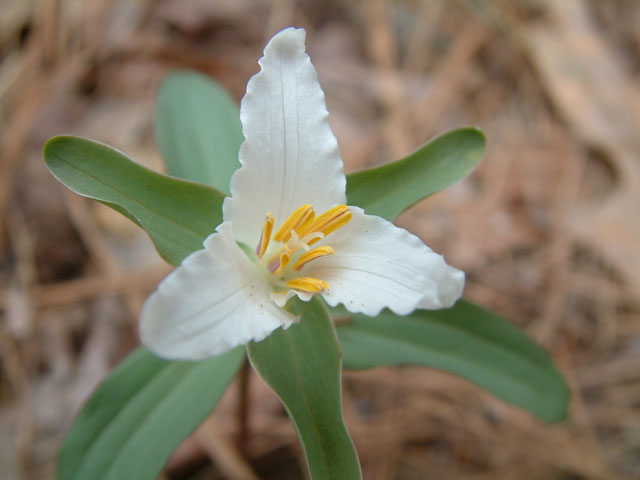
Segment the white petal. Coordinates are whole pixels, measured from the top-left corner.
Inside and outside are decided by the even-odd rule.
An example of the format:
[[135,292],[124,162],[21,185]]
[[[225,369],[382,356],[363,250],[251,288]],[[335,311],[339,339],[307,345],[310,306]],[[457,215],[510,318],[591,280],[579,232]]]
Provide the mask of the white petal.
[[400,315],[410,314],[415,308],[436,309],[449,307],[461,296],[464,285],[464,273],[446,264],[442,256],[434,252],[417,237],[379,217],[366,215],[361,208],[351,207],[353,218],[347,225],[326,237],[321,243],[334,247],[335,254],[312,261],[300,272],[306,276],[319,278],[329,283],[329,289],[322,294],[332,307],[342,302],[349,311],[375,316],[385,307]]
[[252,340],[260,341],[279,326],[288,327],[296,318],[278,307],[269,299],[270,290],[268,285],[236,243],[231,232],[231,224],[225,222],[203,242],[205,248],[188,256],[177,269],[164,280],[146,302],[142,310],[140,330],[143,344],[160,356],[173,359],[196,360],[219,354]]
[[230,185],[232,196],[224,201],[224,219],[232,221],[236,239],[252,247],[258,240],[266,212],[271,211],[276,218],[276,230],[296,208],[308,203],[320,213],[335,205],[345,203],[345,180],[342,162],[335,137],[329,127],[324,95],[317,80],[317,75],[305,50],[305,30],[289,28],[274,36],[267,45],[260,63],[262,70],[251,78],[247,86],[247,92],[242,101],[240,115],[246,140],[241,146],[239,156],[242,167],[234,173]]

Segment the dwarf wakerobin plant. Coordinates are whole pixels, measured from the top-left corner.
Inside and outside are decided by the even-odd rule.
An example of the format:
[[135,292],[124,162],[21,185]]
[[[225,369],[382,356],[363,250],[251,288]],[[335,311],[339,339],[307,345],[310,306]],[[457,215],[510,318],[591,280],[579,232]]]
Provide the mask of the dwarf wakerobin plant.
[[[173,450],[212,410],[247,355],[253,367],[280,397],[296,427],[312,479],[356,479],[361,477],[357,455],[343,421],[341,405],[341,368],[359,368],[408,363],[432,366],[456,373],[547,421],[560,421],[566,414],[567,388],[545,353],[512,326],[478,307],[461,300],[465,276],[413,235],[389,222],[401,211],[463,177],[479,160],[486,143],[481,132],[472,128],[459,129],[437,138],[404,160],[345,177],[336,140],[328,124],[324,96],[304,47],[305,30],[289,28],[275,35],[266,46],[260,72],[250,79],[239,111],[243,135],[231,101],[221,89],[199,74],[182,72],[170,76],[160,89],[156,127],[158,140],[173,178],[151,172],[103,144],[75,137],[54,137],[45,146],[44,157],[52,173],[75,192],[97,199],[124,214],[147,231],[161,255],[176,267],[144,304],[140,326],[143,347],[126,359],[96,391],[75,421],[59,457],[59,476],[64,479],[154,479]],[[331,317],[336,314],[351,319],[336,329]]]

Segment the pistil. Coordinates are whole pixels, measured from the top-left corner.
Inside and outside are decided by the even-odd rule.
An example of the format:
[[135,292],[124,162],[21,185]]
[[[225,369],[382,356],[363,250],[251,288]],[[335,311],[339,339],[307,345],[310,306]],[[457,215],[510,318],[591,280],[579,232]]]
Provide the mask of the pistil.
[[314,294],[327,290],[329,286],[326,281],[311,277],[286,278],[291,275],[283,273],[293,259],[292,270],[298,272],[308,263],[319,258],[335,254],[334,250],[331,246],[325,245],[311,249],[310,245],[324,238],[350,221],[352,215],[350,209],[345,205],[339,205],[330,209],[316,218],[314,210],[310,204],[305,204],[294,211],[273,235],[275,220],[271,212],[267,213],[256,250],[257,258],[262,258],[267,253],[272,240],[281,245],[280,249],[266,264],[267,271],[273,275],[284,275],[278,281],[285,282],[284,287],[289,289],[289,293],[281,292],[286,295],[278,301],[285,302],[294,291]]

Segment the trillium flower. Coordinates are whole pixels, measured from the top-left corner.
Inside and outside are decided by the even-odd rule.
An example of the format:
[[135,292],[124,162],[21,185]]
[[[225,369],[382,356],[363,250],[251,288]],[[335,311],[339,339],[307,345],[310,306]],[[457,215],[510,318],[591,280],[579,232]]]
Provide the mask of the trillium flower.
[[366,215],[361,208],[346,205],[346,181],[336,139],[329,126],[324,94],[319,85],[316,72],[305,52],[305,30],[289,28],[273,36],[259,62],[262,70],[250,79],[239,111],[245,139],[239,151],[240,168],[233,175],[230,186],[231,194],[223,204],[223,222],[204,242],[204,248],[188,256],[176,270],[167,277],[145,303],[141,317],[141,338],[146,346],[164,358],[196,360],[219,354],[250,341],[260,341],[279,327],[287,328],[298,319],[283,307],[293,295],[306,302],[318,294],[331,306],[342,304],[351,312],[375,316],[385,307],[402,316],[418,309],[435,309],[449,307],[460,297],[464,283],[464,273],[447,265],[441,255],[435,253],[414,235],[377,216]]

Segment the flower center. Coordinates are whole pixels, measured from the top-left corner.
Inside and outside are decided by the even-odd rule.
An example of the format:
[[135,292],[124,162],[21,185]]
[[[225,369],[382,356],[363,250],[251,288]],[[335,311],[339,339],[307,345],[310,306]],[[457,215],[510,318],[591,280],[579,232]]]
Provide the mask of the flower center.
[[327,245],[311,248],[312,245],[343,226],[350,221],[352,215],[347,205],[339,205],[330,209],[316,218],[312,205],[306,204],[295,210],[273,235],[275,220],[271,212],[267,213],[258,244],[256,248],[256,253],[260,264],[286,288],[311,294],[325,291],[328,287],[328,283],[320,279],[304,276],[296,276],[309,262],[322,257],[335,254],[334,249]]

